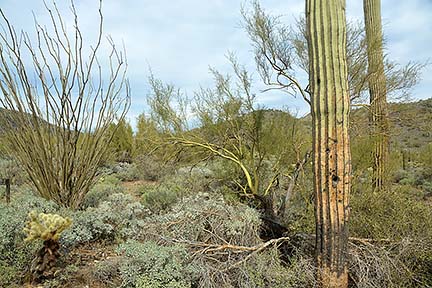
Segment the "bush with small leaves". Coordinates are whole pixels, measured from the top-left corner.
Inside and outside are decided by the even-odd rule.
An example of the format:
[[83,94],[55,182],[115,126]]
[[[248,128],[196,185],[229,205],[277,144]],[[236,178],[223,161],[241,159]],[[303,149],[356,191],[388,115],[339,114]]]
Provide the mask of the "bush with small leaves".
[[155,229],[155,233],[171,238],[182,239],[193,241],[201,241],[207,243],[220,243],[221,239],[237,245],[255,245],[260,242],[259,233],[261,222],[260,215],[258,211],[243,204],[228,205],[221,196],[204,193],[200,193],[185,198],[173,206],[169,213],[153,216],[148,221],[153,224],[146,230],[151,233],[151,229]]
[[126,162],[119,162],[110,166],[110,168],[113,173],[119,180],[124,181],[132,181],[139,180],[140,178],[140,172],[138,168],[135,164],[133,164]]
[[157,213],[164,212],[174,204],[181,199],[182,188],[176,185],[171,185],[164,183],[158,186],[144,186],[140,189],[140,193],[142,193],[142,202],[143,206],[151,210],[152,212]]
[[94,187],[87,193],[81,206],[82,210],[91,207],[96,207],[102,202],[108,199],[110,195],[124,192],[124,188],[121,185],[121,181],[113,175],[108,175],[104,177],[101,177]]
[[379,240],[384,239],[383,245],[369,245],[365,247],[358,245],[354,247],[351,262],[354,267],[351,271],[353,277],[362,283],[361,287],[420,287],[427,287],[431,285],[432,257],[432,211],[429,204],[425,202],[416,189],[411,186],[404,186],[394,187],[393,190],[376,193],[364,186],[354,188],[350,203],[352,208],[350,227],[350,233],[355,237]]
[[128,241],[118,247],[118,251],[124,258],[120,265],[120,272],[123,280],[122,287],[153,288],[190,288],[192,283],[196,280],[196,272],[197,268],[190,264],[190,256],[185,248],[177,245],[173,246],[160,246],[153,242],[146,242],[142,243],[133,241]]
[[264,288],[271,287],[275,288],[294,287],[315,287],[315,272],[314,261],[312,257],[306,258],[300,255],[294,255],[290,257],[290,264],[284,263],[280,260],[279,251],[274,247],[255,256],[242,267],[238,267],[238,274],[241,275],[243,271],[244,278],[239,277],[238,283],[236,283],[235,287],[249,287]]
[[80,244],[104,240],[102,241],[112,242],[118,239],[124,239],[133,238],[141,234],[145,227],[145,223],[143,219],[151,213],[146,209],[130,195],[119,193],[111,195],[97,207],[91,207],[86,210],[73,212],[70,215],[74,222],[73,226],[64,233],[60,241],[67,247],[76,246]]
[[119,287],[121,283],[117,283],[120,278],[120,273],[119,269],[120,265],[120,260],[117,256],[113,258],[107,259],[103,261],[96,264],[94,269],[92,273],[93,277],[98,281],[109,286],[110,287]]
[[105,223],[103,217],[96,208],[90,208],[84,211],[78,211],[70,215],[73,220],[73,224],[71,228],[66,231],[63,234],[60,240],[63,246],[68,247],[72,247],[76,246],[80,244],[92,242],[96,241],[101,240],[113,241],[114,237],[114,230],[112,225]]
[[37,243],[24,242],[25,234],[23,230],[29,212],[35,209],[48,213],[57,211],[57,206],[53,202],[47,201],[39,197],[34,196],[31,191],[21,190],[12,198],[12,202],[8,205],[0,203],[0,272],[0,287],[12,287],[19,284],[21,280],[22,274],[30,266],[38,247]]
[[160,160],[156,157],[147,155],[139,155],[134,159],[134,163],[139,172],[139,178],[143,180],[153,181],[157,181],[164,177],[164,176],[169,175],[174,173],[174,167],[173,163],[165,163],[164,161]]
[[142,204],[153,212],[156,213],[162,213],[167,211],[175,204],[180,201],[185,197],[210,190],[209,185],[213,180],[206,176],[204,176],[212,171],[202,168],[196,168],[192,169],[180,168],[176,175],[171,175],[164,178],[159,185],[143,185],[139,192],[142,194]]

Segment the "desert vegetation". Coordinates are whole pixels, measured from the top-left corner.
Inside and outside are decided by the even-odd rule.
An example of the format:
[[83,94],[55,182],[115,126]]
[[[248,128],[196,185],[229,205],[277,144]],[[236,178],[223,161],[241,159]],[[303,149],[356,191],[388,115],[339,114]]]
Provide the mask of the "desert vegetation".
[[[406,66],[399,66],[384,55],[380,16],[380,1],[364,0],[366,27],[345,21],[345,1],[307,1],[305,18],[299,18],[295,27],[286,26],[257,2],[248,3],[240,13],[243,28],[251,43],[259,76],[268,88],[261,92],[255,87],[251,72],[230,52],[227,57],[230,74],[210,68],[213,83],[189,97],[174,85],[165,83],[151,71],[149,79],[148,110],[139,116],[134,126],[125,118],[131,103],[125,53],[108,37],[109,52],[107,59],[99,50],[105,38],[102,0],[99,12],[98,33],[94,43],[86,43],[75,6],[71,1],[72,30],[67,28],[62,13],[55,3],[45,3],[52,27],[35,24],[35,38],[29,33],[16,31],[12,19],[1,9],[2,28],[0,35],[0,197],[0,287],[134,287],[141,288],[246,287],[432,287],[432,100],[387,102],[405,97],[416,83],[425,64],[412,62]],[[301,118],[286,109],[269,109],[260,104],[256,96],[269,90],[298,95],[310,106],[310,114]],[[305,86],[295,76],[296,69],[303,69],[309,77]]]

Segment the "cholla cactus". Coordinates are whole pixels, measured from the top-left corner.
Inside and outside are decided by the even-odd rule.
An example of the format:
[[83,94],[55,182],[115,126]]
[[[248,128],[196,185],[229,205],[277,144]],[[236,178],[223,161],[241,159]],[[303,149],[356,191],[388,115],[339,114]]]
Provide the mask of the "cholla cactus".
[[36,211],[32,211],[28,214],[30,219],[27,223],[24,232],[28,235],[25,241],[29,241],[37,239],[58,241],[61,233],[70,226],[72,222],[70,218],[64,218],[59,215],[55,214],[51,214],[39,213],[39,215]]
[[54,277],[55,273],[55,267],[57,260],[60,256],[59,249],[60,249],[59,238],[61,233],[71,225],[71,219],[61,217],[60,215],[54,214],[37,213],[36,211],[31,211],[29,214],[29,220],[26,224],[24,231],[27,235],[26,241],[30,241],[38,239],[43,240],[43,246],[37,253],[35,258],[32,262],[30,269],[32,283],[39,283],[48,278]]

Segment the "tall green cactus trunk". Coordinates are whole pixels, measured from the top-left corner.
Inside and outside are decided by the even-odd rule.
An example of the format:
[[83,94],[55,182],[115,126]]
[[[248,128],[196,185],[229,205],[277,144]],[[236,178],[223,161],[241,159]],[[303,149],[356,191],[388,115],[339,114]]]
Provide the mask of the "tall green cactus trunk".
[[308,36],[309,60],[309,78],[311,97],[313,128],[314,176],[316,231],[316,242],[317,276],[320,287],[348,287],[347,253],[348,231],[347,223],[349,214],[348,201],[351,188],[351,159],[348,130],[350,105],[346,57],[346,33],[345,0],[306,0],[306,13]]
[[370,98],[370,122],[372,130],[371,135],[373,139],[374,146],[373,177],[373,187],[377,190],[384,190],[388,188],[388,173],[387,168],[389,157],[389,129],[386,94],[386,79],[384,71],[384,66],[382,42],[383,42],[381,18],[381,0],[364,0],[364,13],[366,36],[368,59],[368,78]]

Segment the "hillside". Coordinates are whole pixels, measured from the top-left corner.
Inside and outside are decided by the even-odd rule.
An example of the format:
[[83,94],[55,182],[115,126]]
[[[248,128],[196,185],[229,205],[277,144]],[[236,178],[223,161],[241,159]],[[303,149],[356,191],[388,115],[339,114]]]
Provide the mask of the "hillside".
[[[391,132],[391,143],[393,147],[400,149],[405,149],[414,150],[427,144],[432,142],[432,98],[425,100],[421,100],[416,102],[400,103],[389,103],[389,113]],[[368,115],[366,108],[354,109],[351,115],[352,124],[352,133],[353,137],[367,133]]]
[[[389,108],[389,113],[391,125],[391,131],[392,145],[401,149],[413,149],[424,146],[432,141],[432,98],[415,102],[401,103],[390,103]],[[351,117],[352,137],[359,135],[365,135],[368,130],[368,115],[366,107],[352,110]],[[286,121],[291,121],[293,117],[286,112],[280,110],[270,109],[265,111],[265,119],[270,122],[276,118],[283,119],[286,117]],[[10,112],[0,107],[0,134],[4,129],[4,124],[1,124]],[[305,126],[304,128],[311,131],[311,117],[308,115],[300,119],[301,123]]]

